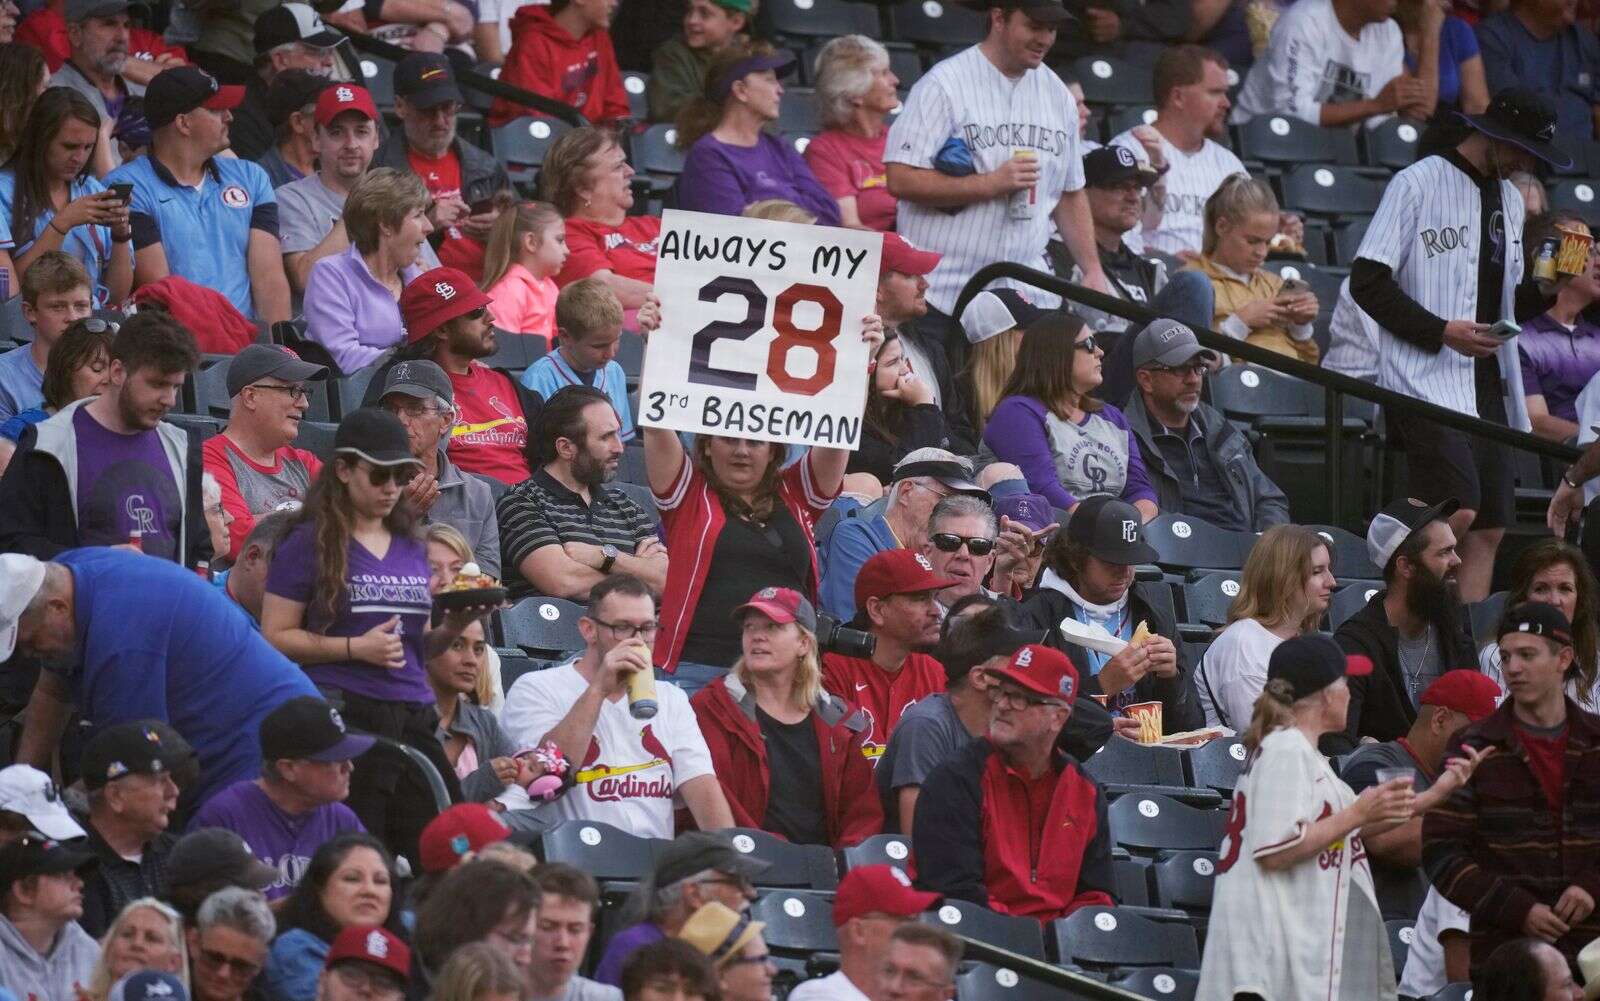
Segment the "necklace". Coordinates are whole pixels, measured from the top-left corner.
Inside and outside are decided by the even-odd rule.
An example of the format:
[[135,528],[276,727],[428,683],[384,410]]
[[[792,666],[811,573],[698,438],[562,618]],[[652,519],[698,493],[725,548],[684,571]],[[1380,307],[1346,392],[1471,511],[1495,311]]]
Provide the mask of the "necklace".
[[1416,705],[1419,695],[1419,686],[1421,673],[1426,668],[1427,652],[1432,643],[1433,627],[1430,622],[1423,635],[1421,649],[1415,671],[1407,661],[1405,639],[1397,635],[1397,654],[1413,705]]

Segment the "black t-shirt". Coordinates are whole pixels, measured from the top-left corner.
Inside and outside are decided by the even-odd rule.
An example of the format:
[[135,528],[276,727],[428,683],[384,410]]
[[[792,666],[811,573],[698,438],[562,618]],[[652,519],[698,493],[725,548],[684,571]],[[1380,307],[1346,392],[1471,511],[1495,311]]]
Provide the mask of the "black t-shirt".
[[728,517],[715,545],[712,560],[680,660],[729,668],[741,655],[741,629],[731,616],[732,610],[748,601],[752,594],[765,587],[790,588],[810,595],[811,550],[803,530],[781,502],[775,503],[772,516],[764,527],[736,517]]
[[761,822],[763,830],[778,834],[795,844],[829,845],[820,780],[820,753],[813,723],[809,715],[798,723],[786,724],[775,719],[756,706],[756,717],[766,745],[770,779],[767,811]]

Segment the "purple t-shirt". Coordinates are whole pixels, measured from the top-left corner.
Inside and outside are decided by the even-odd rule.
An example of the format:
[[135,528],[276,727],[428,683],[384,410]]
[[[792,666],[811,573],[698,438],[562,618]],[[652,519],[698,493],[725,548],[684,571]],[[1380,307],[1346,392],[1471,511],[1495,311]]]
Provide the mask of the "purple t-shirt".
[[618,933],[608,943],[594,976],[597,982],[613,986],[620,986],[622,969],[628,959],[640,949],[664,940],[667,936],[658,925],[651,922],[641,922]]
[[142,531],[141,545],[145,554],[174,560],[183,517],[181,495],[159,435],[155,429],[126,434],[109,431],[90,415],[86,407],[77,408],[72,417],[77,446],[77,499],[78,545],[83,546],[126,544],[133,529]]
[[1571,331],[1546,314],[1524,323],[1516,342],[1520,355],[1524,395],[1543,395],[1548,412],[1553,416],[1577,422],[1576,399],[1594,375],[1600,371],[1600,326],[1580,316]]
[[[347,546],[346,597],[334,622],[325,625],[312,620],[313,610],[308,607],[306,627],[329,636],[356,638],[398,614],[406,665],[396,671],[358,660],[329,662],[304,667],[315,684],[381,700],[432,705],[435,699],[424,675],[424,635],[429,625],[432,605],[425,545],[420,540],[394,536],[384,557],[378,558],[353,538]],[[295,528],[275,551],[266,582],[267,592],[310,606],[317,568],[312,522]]]
[[763,133],[756,145],[747,148],[728,144],[707,133],[688,152],[678,184],[678,205],[688,210],[736,216],[756,201],[776,198],[787,200],[817,215],[819,225],[836,225],[840,222],[837,202],[822,186],[802,157],[783,139]]
[[324,804],[301,816],[289,814],[275,804],[254,780],[235,782],[215,795],[196,813],[190,824],[190,830],[213,827],[228,829],[242,837],[257,858],[278,871],[278,878],[262,892],[270,901],[287,896],[303,876],[316,849],[325,842],[344,832],[365,830],[355,814],[343,803]]

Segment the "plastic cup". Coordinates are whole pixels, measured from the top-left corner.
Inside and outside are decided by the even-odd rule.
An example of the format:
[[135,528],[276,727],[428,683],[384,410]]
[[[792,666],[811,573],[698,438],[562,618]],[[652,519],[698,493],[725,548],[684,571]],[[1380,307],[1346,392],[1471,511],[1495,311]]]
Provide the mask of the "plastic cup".
[[1415,768],[1402,766],[1380,768],[1376,770],[1376,778],[1380,785],[1399,779],[1408,779],[1415,783],[1417,773]]

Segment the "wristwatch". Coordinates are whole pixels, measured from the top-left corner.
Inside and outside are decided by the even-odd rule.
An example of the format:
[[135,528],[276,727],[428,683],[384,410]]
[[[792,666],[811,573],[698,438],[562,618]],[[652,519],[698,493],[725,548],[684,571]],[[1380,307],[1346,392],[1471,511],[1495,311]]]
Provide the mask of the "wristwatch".
[[604,558],[599,570],[604,574],[609,574],[620,554],[619,550],[613,545],[606,544],[601,546],[601,552]]
[[1560,479],[1568,486],[1576,490],[1582,489],[1582,484],[1573,481],[1571,467],[1570,467],[1562,473]]

